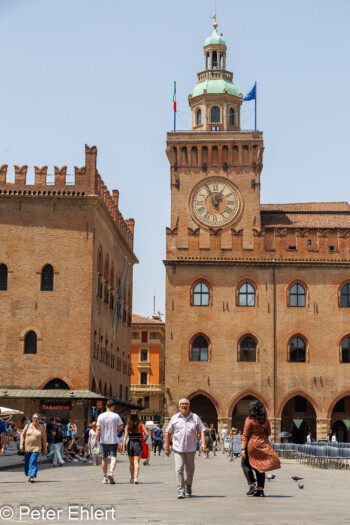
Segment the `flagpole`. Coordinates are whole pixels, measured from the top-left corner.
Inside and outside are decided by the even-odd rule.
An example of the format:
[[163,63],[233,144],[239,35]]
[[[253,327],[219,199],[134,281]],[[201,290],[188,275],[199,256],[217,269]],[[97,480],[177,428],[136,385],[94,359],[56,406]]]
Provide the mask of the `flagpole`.
[[174,81],[174,98],[175,96],[174,101],[174,133],[176,130],[176,81]]
[[257,131],[257,83],[255,80],[255,131]]

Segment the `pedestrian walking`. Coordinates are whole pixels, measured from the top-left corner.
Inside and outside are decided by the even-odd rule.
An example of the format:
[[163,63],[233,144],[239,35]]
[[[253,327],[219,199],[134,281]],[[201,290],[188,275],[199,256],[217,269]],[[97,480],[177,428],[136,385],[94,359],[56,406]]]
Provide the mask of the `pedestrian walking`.
[[216,456],[217,442],[217,437],[216,439],[217,434],[213,423],[211,423],[210,426],[210,432],[212,440],[212,445],[213,455]]
[[[102,458],[102,469],[104,476],[102,483],[107,485],[109,480],[110,484],[115,484],[114,473],[116,463],[118,444],[118,431],[122,430],[123,423],[119,415],[114,413],[115,403],[113,400],[108,400],[106,406],[106,411],[98,416],[97,423],[95,441],[92,447],[97,448],[98,441],[100,441],[100,446]],[[110,464],[110,470],[107,476],[108,462],[109,455],[111,459]]]
[[38,470],[38,458],[41,451],[43,448],[43,454],[47,456],[47,444],[45,427],[40,424],[40,416],[37,414],[33,414],[32,418],[32,422],[27,424],[22,433],[20,443],[20,449],[21,451],[25,450],[25,463],[24,468],[26,476],[29,476],[28,481],[34,483]]
[[206,451],[204,454],[204,458],[207,459],[209,458],[209,455],[212,445],[213,442],[211,434],[207,423],[204,423],[205,429],[204,433],[205,439],[205,443]]
[[311,444],[312,442],[311,436],[311,432],[309,432],[307,436],[306,441],[307,444]]
[[7,440],[6,425],[4,421],[0,419],[0,454],[4,456],[6,448]]
[[54,451],[55,451],[54,455],[53,464],[54,467],[61,466],[64,464],[64,460],[62,458],[61,452],[63,444],[64,436],[63,428],[62,427],[60,418],[56,417],[58,418],[54,418],[54,423],[53,427],[51,431],[53,438]]
[[227,427],[226,423],[223,427],[223,429],[221,431],[221,438],[222,452],[224,455],[225,451],[225,447],[224,445],[225,443],[225,439],[227,432]]
[[100,442],[98,442],[96,447],[94,447],[95,440],[96,436],[97,425],[96,421],[93,421],[89,426],[89,434],[88,445],[89,455],[92,460],[90,463],[92,462],[94,466],[98,466],[99,464],[100,450]]
[[160,457],[163,443],[163,430],[161,429],[159,423],[154,431],[154,454],[155,456],[158,449],[158,454]]
[[[271,427],[264,407],[258,400],[254,400],[248,406],[248,417],[246,418],[242,442],[242,460],[241,465],[249,486],[247,495],[260,496],[264,497],[265,472],[280,468],[280,461],[273,449],[268,438],[271,433]],[[254,470],[256,477],[255,481],[253,470]]]
[[137,413],[131,413],[128,417],[124,436],[123,451],[128,453],[130,465],[129,464],[130,472],[130,483],[138,484],[138,480],[139,468],[143,445],[142,441],[146,442],[148,437],[148,433],[144,425],[143,426]]
[[187,399],[180,399],[179,406],[180,411],[172,417],[166,430],[167,434],[166,439],[165,454],[170,457],[170,443],[172,438],[174,455],[178,494],[178,499],[192,496],[192,485],[195,467],[194,462],[196,450],[197,434],[200,433],[202,443],[201,447],[204,453],[206,452],[204,431],[205,427],[199,416],[190,411],[190,401]]
[[144,459],[143,464],[145,466],[149,466],[151,450],[152,450],[152,436],[151,431],[148,431],[148,436],[146,440],[145,439],[145,443],[147,446],[148,454],[147,458]]
[[46,427],[47,446],[48,453],[49,453],[53,444],[53,440],[52,431],[54,424],[54,417],[51,416],[49,421],[47,422]]

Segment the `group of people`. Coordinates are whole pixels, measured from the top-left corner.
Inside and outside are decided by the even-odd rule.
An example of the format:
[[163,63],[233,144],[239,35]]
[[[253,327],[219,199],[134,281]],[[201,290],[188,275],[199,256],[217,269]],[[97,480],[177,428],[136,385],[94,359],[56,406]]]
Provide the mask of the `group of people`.
[[[33,484],[38,472],[38,457],[41,451],[46,456],[50,447],[54,447],[53,466],[63,465],[64,461],[61,453],[63,444],[65,458],[72,461],[85,461],[89,455],[95,465],[99,465],[99,458],[102,457],[103,484],[115,484],[114,474],[118,451],[128,455],[129,459],[130,483],[138,484],[141,458],[148,462],[152,445],[151,434],[140,420],[138,413],[133,413],[128,416],[125,428],[119,415],[114,412],[115,404],[113,400],[109,400],[106,405],[106,411],[98,416],[97,422],[93,422],[82,436],[78,436],[76,427],[71,420],[65,430],[58,417],[44,425],[40,421],[40,416],[36,413],[24,426],[20,439],[20,450],[25,451],[25,474]],[[213,450],[215,455],[219,438],[213,425],[204,424],[198,415],[191,412],[189,399],[180,399],[179,410],[171,419],[166,429],[165,450],[166,456],[174,455],[178,499],[192,497],[192,487],[195,468],[195,458],[198,440],[200,440],[200,451],[209,458],[209,451]],[[241,465],[248,484],[248,496],[264,496],[265,472],[280,468],[280,461],[273,449],[268,438],[271,433],[271,427],[264,407],[258,400],[250,402],[242,438],[242,458]],[[160,454],[163,446],[163,432],[159,425],[153,432],[153,454]],[[221,436],[223,442],[228,429],[224,429]],[[0,427],[0,436],[4,434]],[[2,445],[1,454],[5,453]]]

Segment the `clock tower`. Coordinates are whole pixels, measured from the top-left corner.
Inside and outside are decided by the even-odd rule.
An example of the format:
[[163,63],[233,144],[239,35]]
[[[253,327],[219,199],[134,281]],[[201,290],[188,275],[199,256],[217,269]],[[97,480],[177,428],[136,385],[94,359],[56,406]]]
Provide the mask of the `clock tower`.
[[[262,131],[242,131],[240,114],[242,96],[233,81],[233,73],[226,68],[226,43],[215,22],[213,33],[204,42],[204,69],[197,74],[197,82],[188,98],[191,111],[191,131],[170,131],[167,135],[167,152],[171,173],[171,225],[166,231],[166,255],[167,283],[166,300],[167,360],[166,379],[168,408],[170,416],[176,409],[178,398],[191,395],[196,389],[209,395],[211,390],[220,378],[214,379],[215,367],[202,363],[192,366],[192,338],[198,333],[209,342],[212,336],[207,334],[211,322],[214,331],[219,328],[215,315],[215,308],[226,309],[226,302],[213,301],[213,290],[219,278],[225,284],[232,287],[232,272],[219,266],[234,257],[251,255],[254,249],[254,236],[259,235],[261,227],[260,214],[260,176],[262,168],[263,146]],[[208,308],[194,308],[195,284],[198,280],[208,285]],[[208,362],[212,361],[212,351],[208,348]]]

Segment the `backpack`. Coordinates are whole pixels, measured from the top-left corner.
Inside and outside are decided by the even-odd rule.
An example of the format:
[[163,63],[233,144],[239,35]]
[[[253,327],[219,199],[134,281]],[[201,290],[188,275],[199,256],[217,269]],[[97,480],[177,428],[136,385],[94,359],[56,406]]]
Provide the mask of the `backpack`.
[[57,443],[59,443],[63,442],[64,435],[63,432],[62,427],[61,425],[57,425],[56,436],[55,436]]

